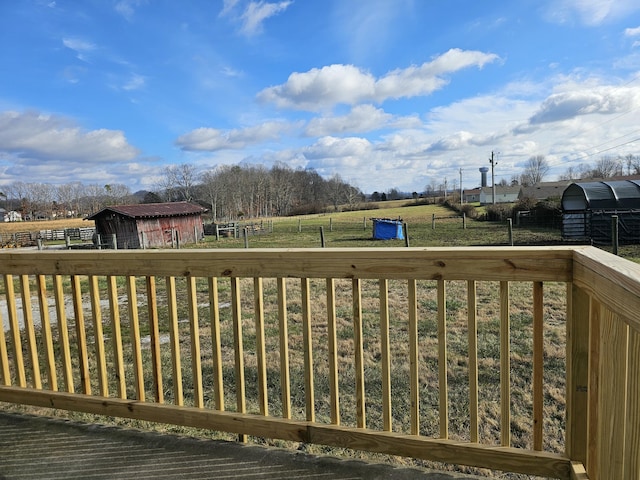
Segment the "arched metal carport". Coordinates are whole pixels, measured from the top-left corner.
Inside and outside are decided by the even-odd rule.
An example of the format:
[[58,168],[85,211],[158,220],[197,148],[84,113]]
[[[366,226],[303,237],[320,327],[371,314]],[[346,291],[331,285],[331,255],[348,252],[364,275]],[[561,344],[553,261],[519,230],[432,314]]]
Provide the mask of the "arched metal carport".
[[611,240],[611,215],[617,215],[619,220],[619,242],[629,244],[640,243],[640,180],[622,180],[620,181],[604,181],[575,183],[568,186],[564,191],[561,202],[563,213],[563,221],[562,234],[564,239],[589,240],[594,243],[609,244]]

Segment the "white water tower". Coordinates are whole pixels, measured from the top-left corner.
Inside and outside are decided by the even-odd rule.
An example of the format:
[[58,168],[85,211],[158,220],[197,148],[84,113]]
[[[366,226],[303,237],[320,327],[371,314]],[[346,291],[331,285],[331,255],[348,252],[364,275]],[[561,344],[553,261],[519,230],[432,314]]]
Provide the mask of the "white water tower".
[[481,187],[487,187],[487,174],[489,170],[489,168],[487,167],[480,167],[479,170],[481,174]]

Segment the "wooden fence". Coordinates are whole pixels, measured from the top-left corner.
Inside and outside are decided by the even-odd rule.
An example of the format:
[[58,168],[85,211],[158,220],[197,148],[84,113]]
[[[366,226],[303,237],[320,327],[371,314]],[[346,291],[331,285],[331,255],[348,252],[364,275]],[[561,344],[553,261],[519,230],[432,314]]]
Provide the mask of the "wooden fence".
[[640,266],[591,247],[416,249],[412,248],[124,251],[0,252],[0,273],[4,278],[4,306],[0,311],[7,328],[0,329],[0,401],[181,425],[238,434],[341,447],[555,478],[640,479]]

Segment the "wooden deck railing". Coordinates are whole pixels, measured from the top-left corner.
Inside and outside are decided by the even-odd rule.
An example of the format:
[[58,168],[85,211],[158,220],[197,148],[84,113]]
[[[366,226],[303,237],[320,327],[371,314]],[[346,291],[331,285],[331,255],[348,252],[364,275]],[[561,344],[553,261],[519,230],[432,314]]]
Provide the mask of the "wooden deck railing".
[[0,328],[0,401],[202,428],[225,432],[340,447],[557,478],[640,479],[640,266],[591,247],[558,248],[360,249],[0,252],[0,274],[4,276],[4,295],[0,296],[0,314],[8,328]]

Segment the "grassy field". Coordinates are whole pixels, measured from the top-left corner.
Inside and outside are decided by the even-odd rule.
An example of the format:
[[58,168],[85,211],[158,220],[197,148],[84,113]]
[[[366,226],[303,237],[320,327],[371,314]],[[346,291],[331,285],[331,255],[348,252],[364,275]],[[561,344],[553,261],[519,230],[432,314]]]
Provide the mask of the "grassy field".
[[70,228],[86,228],[94,226],[94,222],[85,220],[78,218],[69,218],[71,219],[49,220],[44,220],[24,222],[0,222],[0,234],[10,234],[18,232],[46,230],[50,229],[52,230]]
[[[404,247],[404,240],[378,241],[372,239],[372,218],[401,218],[408,226],[410,245],[415,247],[482,245],[509,245],[507,223],[482,222],[468,219],[463,230],[462,218],[444,218],[455,216],[450,210],[435,205],[405,206],[403,202],[383,209],[265,220],[256,224],[260,233],[247,238],[249,248],[320,247],[320,228],[324,231],[326,247],[360,247],[373,246]],[[558,453],[564,450],[565,360],[565,285],[552,283],[545,286],[545,448]],[[531,448],[532,296],[530,283],[514,283],[511,288],[512,404],[513,445]],[[483,443],[499,442],[499,301],[495,282],[479,282],[478,287],[478,329],[481,409],[484,413],[480,432]],[[466,282],[447,282],[447,308],[448,378],[450,389],[451,439],[468,440],[468,364]],[[421,369],[422,434],[438,436],[437,299],[436,281],[420,281],[419,301]],[[406,320],[406,282],[394,281],[389,284],[392,353],[396,367],[392,373],[394,399],[398,401],[393,410],[395,431],[407,431],[409,423],[408,392],[409,386],[405,360],[409,356]],[[378,287],[375,281],[364,281],[362,288],[367,390],[371,403],[367,404],[367,423],[375,428],[381,423],[381,410],[375,399],[380,388],[378,308]],[[351,319],[350,281],[339,281],[337,289],[339,350],[341,369],[342,424],[349,425],[355,423],[353,353],[353,323]],[[289,337],[294,416],[304,416],[301,307],[295,303],[289,307]],[[243,282],[243,323],[245,346],[249,411],[258,411],[255,386],[257,366],[254,352],[256,337],[251,278]],[[264,320],[267,340],[270,415],[280,415],[279,349],[277,308],[269,307]],[[313,325],[317,414],[320,419],[328,417],[327,361],[326,323],[320,319]],[[328,453],[400,463],[435,466],[429,463],[309,445],[294,444],[255,438],[254,442],[316,453]],[[225,366],[225,390],[229,405],[233,406],[235,391],[233,376],[233,335],[229,308],[221,311]],[[513,228],[513,240],[516,245],[561,244],[560,231]],[[167,431],[231,439],[228,435],[114,419],[97,418],[100,423],[106,421]],[[201,340],[205,378],[211,379],[212,349],[207,327],[203,319]],[[245,239],[207,237],[199,248],[245,248]],[[322,282],[311,284],[314,295],[314,318],[326,318]],[[13,224],[9,226],[38,225],[37,229],[76,226],[82,220]],[[219,279],[220,303],[230,303],[230,287],[227,279]],[[166,298],[159,292],[161,328],[167,328]],[[276,295],[274,279],[267,279],[264,286],[265,296],[273,301]],[[199,279],[205,283],[197,287],[200,304],[207,305],[206,279]],[[52,412],[78,419],[92,421],[93,417],[71,413]],[[530,478],[521,476],[472,471],[502,478]],[[298,298],[297,286],[293,283],[288,292],[290,299]],[[184,296],[185,284],[179,283],[178,297]],[[146,325],[145,308],[141,308],[141,325]],[[183,356],[189,358],[189,345],[185,342]],[[202,311],[199,318],[208,319],[208,312]],[[109,335],[109,326],[105,324],[105,335]],[[433,229],[432,216],[437,216]],[[211,383],[204,390],[211,391]]]

